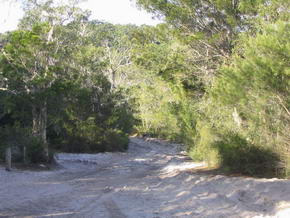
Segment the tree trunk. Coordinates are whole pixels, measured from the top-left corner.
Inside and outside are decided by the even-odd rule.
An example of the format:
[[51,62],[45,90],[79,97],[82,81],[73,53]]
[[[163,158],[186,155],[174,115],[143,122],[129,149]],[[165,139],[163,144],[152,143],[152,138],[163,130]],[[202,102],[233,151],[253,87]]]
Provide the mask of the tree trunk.
[[116,76],[117,73],[115,69],[112,74],[112,77],[113,87],[116,88],[117,84],[116,85],[116,81],[117,77],[116,79],[117,75]]
[[24,146],[23,149],[23,163],[26,164],[27,163],[26,152],[27,154],[26,150],[26,146]]
[[34,105],[32,109],[33,122],[33,126],[32,131],[33,129],[33,135],[40,138],[42,140],[44,147],[45,156],[48,161],[48,145],[46,136],[47,120],[47,104],[46,99],[44,102],[38,105]]
[[113,70],[112,68],[111,73],[111,91],[115,89],[116,87],[116,70]]
[[11,165],[12,154],[11,153],[11,147],[7,147],[5,153],[6,170],[9,171],[11,171],[12,170]]

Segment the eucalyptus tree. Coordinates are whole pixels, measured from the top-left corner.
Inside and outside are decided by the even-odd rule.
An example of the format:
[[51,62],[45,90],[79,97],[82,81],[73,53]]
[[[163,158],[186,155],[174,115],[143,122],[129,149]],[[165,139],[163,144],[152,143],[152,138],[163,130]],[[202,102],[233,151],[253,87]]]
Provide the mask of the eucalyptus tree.
[[255,23],[257,18],[272,19],[282,13],[289,14],[289,1],[279,0],[255,0],[251,1],[245,0],[136,0],[138,5],[156,16],[165,20],[168,24],[172,25],[180,36],[181,41],[192,47],[192,62],[196,67],[198,72],[202,72],[205,77],[204,81],[206,84],[211,81],[221,63],[229,58],[235,46],[239,33],[249,31],[253,28],[255,29]]
[[46,130],[48,125],[47,120],[47,112],[49,92],[52,87],[60,81],[66,81],[75,80],[81,76],[77,73],[79,69],[76,63],[74,54],[82,44],[72,42],[71,35],[66,33],[68,26],[74,23],[78,23],[78,31],[74,35],[80,37],[85,31],[85,24],[88,14],[73,6],[54,5],[52,1],[27,1],[29,6],[23,19],[20,24],[21,29],[11,33],[7,42],[1,51],[1,59],[2,77],[6,79],[5,89],[11,91],[21,93],[25,93],[31,96],[32,114],[32,121],[33,119],[32,130],[34,135],[39,137],[44,141],[46,155],[48,155],[47,138]]
[[132,63],[131,59],[132,51],[132,42],[133,32],[138,28],[133,25],[115,25],[108,23],[103,23],[94,21],[92,27],[92,40],[93,44],[103,50],[103,60],[106,65],[102,71],[107,77],[111,84],[111,90],[113,91],[119,88],[125,84],[129,75],[130,67]]
[[[142,7],[159,17],[163,18],[175,27],[181,29],[186,34],[190,35],[194,38],[196,37],[202,43],[209,48],[215,50],[221,55],[228,55],[231,51],[233,44],[232,40],[234,39],[237,34],[248,29],[250,24],[249,19],[256,16],[262,4],[270,4],[278,0],[267,1],[265,0],[255,0],[251,1],[243,0],[175,0],[171,1],[165,0],[137,0],[137,3]],[[205,40],[209,39],[214,38],[213,43],[207,42]]]

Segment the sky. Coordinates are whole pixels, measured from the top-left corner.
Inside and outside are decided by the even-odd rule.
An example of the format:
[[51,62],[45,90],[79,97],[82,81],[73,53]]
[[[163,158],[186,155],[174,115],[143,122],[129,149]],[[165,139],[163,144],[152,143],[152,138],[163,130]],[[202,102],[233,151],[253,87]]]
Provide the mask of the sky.
[[13,1],[2,1],[0,0],[0,33],[2,33],[9,30],[13,30],[16,29],[18,21],[23,15],[23,11],[21,9],[20,4]]
[[[151,15],[144,11],[141,11],[134,6],[134,1],[126,0],[88,0],[85,2],[80,4],[80,7],[84,9],[88,9],[92,11],[92,15],[91,18],[116,24],[130,24],[143,25],[141,24],[154,25],[160,23],[160,21],[152,19],[152,15]],[[19,19],[23,16],[23,12],[21,9],[20,4],[10,0],[2,1],[0,0],[0,33],[11,30],[16,30]]]

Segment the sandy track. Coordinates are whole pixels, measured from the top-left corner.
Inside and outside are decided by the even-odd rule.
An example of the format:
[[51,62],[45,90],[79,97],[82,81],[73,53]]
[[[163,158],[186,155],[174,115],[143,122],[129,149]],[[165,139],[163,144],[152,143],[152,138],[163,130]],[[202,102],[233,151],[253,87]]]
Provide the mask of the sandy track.
[[176,146],[154,141],[145,141],[132,137],[128,153],[111,153],[91,155],[79,155],[59,154],[57,158],[62,168],[58,170],[44,172],[14,171],[9,173],[0,168],[0,217],[79,217],[122,218],[195,217],[290,217],[290,181],[274,179],[257,179],[195,173],[191,170],[202,164],[189,162],[186,157],[182,155]]

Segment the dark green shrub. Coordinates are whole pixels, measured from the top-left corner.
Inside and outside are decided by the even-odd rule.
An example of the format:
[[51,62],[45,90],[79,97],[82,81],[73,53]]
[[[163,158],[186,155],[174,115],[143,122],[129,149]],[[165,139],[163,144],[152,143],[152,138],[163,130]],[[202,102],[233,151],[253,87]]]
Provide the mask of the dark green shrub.
[[95,140],[87,140],[89,139],[85,137],[75,136],[69,136],[68,140],[63,141],[62,146],[61,144],[61,149],[60,151],[71,153],[87,153],[104,152],[106,151],[105,146],[101,144],[103,136],[99,136],[99,138]]
[[[57,111],[54,120],[54,125],[51,125],[48,129],[48,138],[51,144],[51,147],[57,151],[61,151],[73,153],[94,153],[99,152],[124,150],[123,133],[129,134],[131,131],[135,120],[132,114],[132,110],[122,95],[122,92],[110,92],[105,86],[104,89],[86,89],[78,87],[70,93],[67,93],[69,99],[74,99],[65,103],[62,110],[63,111]],[[116,133],[112,135],[112,142],[108,138],[112,131],[114,132],[116,129]],[[118,148],[119,144],[118,143],[114,144],[116,140],[120,140],[121,148]]]
[[47,157],[46,159],[45,153],[43,147],[43,142],[39,138],[31,136],[27,136],[25,144],[26,148],[26,160],[30,162],[31,163],[36,163],[47,162]]
[[271,150],[264,147],[252,144],[243,138],[239,135],[235,133],[229,133],[224,135],[221,139],[214,143],[213,147],[217,149],[219,153],[220,160],[220,164],[221,168],[228,172],[236,173],[240,173],[253,176],[255,175],[262,176],[280,176],[275,174],[279,167],[280,159],[278,155]]
[[[211,108],[207,114],[210,118],[208,120],[218,131],[220,135],[230,131],[239,133],[239,135],[225,134],[217,145],[220,151],[222,160],[224,165],[235,171],[239,169],[243,172],[251,174],[264,172],[268,174],[275,170],[278,176],[289,176],[290,169],[289,158],[289,136],[290,122],[289,118],[290,98],[290,82],[289,65],[290,43],[290,27],[289,23],[281,20],[274,23],[262,22],[259,26],[259,31],[254,36],[246,33],[241,35],[234,53],[228,63],[220,68],[219,74],[210,90],[210,95],[209,102],[212,102],[207,109]],[[279,166],[274,162],[280,162]]]
[[106,151],[124,151],[128,149],[129,138],[128,137],[126,134],[119,130],[111,129],[110,129],[105,132],[104,140],[104,144],[106,148]]

